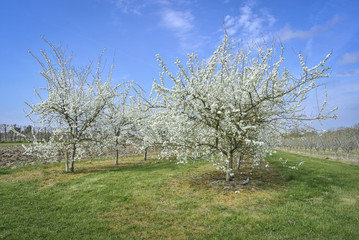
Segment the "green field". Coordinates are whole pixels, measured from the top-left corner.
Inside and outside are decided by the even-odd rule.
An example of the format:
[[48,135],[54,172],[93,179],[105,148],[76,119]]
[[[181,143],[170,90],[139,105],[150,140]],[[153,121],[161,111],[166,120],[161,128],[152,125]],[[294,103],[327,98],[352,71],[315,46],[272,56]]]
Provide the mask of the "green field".
[[[72,174],[63,174],[63,164],[32,166],[14,169],[0,168],[0,239],[258,239],[359,239],[359,166],[321,159],[307,157],[281,152],[268,158],[272,168],[256,170],[249,185],[241,187],[240,193],[236,193],[234,189],[227,190],[218,185],[212,185],[224,175],[215,171],[211,165],[204,162],[186,165],[179,165],[169,161],[142,161],[140,157],[124,158],[119,166],[114,166],[112,161],[84,161],[76,163],[76,172]],[[293,164],[305,161],[298,171],[284,168],[278,160],[280,157]]]

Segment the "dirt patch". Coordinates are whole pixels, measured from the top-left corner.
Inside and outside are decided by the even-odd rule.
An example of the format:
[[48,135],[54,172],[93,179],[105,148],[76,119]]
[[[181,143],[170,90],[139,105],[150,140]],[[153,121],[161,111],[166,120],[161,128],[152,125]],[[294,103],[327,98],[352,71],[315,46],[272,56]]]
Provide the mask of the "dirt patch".
[[12,167],[29,165],[34,164],[38,161],[37,157],[34,155],[25,155],[23,154],[25,150],[24,149],[21,145],[11,145],[7,146],[0,146],[0,167]]
[[[49,163],[52,161],[46,161],[39,158],[36,154],[30,155],[24,155],[25,149],[20,145],[0,145],[0,167],[15,168],[20,166],[33,165],[43,163]],[[115,152],[108,152],[100,156],[94,154],[89,150],[84,157],[83,155],[83,159],[89,159],[87,160],[95,159],[100,157],[105,159],[114,158],[115,156]],[[128,146],[120,154],[120,158],[121,158],[138,154],[143,154],[140,152],[136,149],[134,147]],[[158,154],[159,150],[154,148],[148,150],[148,155],[154,154]],[[65,158],[63,155],[61,159]]]
[[216,189],[219,191],[234,191],[238,192],[245,191],[252,191],[270,189],[277,189],[282,188],[285,182],[283,178],[277,170],[271,167],[257,167],[252,169],[242,169],[239,173],[235,174],[234,178],[228,183],[225,179],[225,174],[221,171],[213,171],[202,174],[195,176],[191,176],[190,185],[195,186],[198,188]]

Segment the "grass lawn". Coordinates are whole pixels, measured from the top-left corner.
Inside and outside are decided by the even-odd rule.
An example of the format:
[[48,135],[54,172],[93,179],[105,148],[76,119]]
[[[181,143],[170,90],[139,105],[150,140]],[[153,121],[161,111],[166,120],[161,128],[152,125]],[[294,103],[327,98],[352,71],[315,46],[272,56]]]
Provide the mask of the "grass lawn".
[[[119,166],[114,166],[112,160],[77,162],[75,166],[76,173],[70,174],[63,173],[63,164],[56,164],[24,167],[15,169],[0,168],[0,239],[257,239],[359,239],[359,166],[281,152],[267,158],[271,164],[271,170],[257,170],[248,186],[241,186],[240,193],[222,188],[213,188],[211,184],[221,177],[210,164],[202,162],[186,165],[179,165],[169,161],[142,161],[140,156],[123,159]],[[305,161],[298,171],[284,168],[278,160],[280,157],[293,164]]]

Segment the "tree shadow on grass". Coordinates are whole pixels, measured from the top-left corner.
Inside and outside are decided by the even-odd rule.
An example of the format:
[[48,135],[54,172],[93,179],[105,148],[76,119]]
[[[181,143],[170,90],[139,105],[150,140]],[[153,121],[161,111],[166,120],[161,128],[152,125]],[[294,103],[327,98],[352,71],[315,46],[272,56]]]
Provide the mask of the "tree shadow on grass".
[[251,191],[251,192],[271,189],[272,190],[276,190],[281,189],[285,187],[287,183],[285,178],[281,175],[277,169],[272,167],[265,168],[257,167],[259,168],[247,169],[242,169],[239,173],[237,172],[234,177],[231,181],[227,182],[225,178],[225,174],[223,171],[215,170],[210,171],[190,176],[188,179],[190,186],[200,189],[214,189],[218,191]]
[[168,170],[175,170],[179,167],[175,163],[164,160],[160,160],[162,161],[151,159],[153,160],[145,160],[147,161],[142,160],[130,162],[131,161],[123,162],[119,162],[119,165],[112,164],[108,161],[105,163],[95,164],[91,162],[86,163],[78,166],[76,171],[73,174],[95,173],[102,172],[127,171],[155,171],[167,169]]

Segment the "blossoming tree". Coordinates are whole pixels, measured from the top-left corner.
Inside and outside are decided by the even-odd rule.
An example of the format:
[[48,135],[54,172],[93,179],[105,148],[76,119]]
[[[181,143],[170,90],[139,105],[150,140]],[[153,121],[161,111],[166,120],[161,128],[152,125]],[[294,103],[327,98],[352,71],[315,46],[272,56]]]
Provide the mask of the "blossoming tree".
[[[49,126],[54,129],[50,141],[43,143],[36,142],[35,147],[46,149],[42,154],[52,153],[59,150],[65,150],[66,160],[66,172],[74,172],[74,163],[77,155],[86,144],[94,139],[92,135],[98,119],[102,115],[107,104],[111,101],[113,97],[112,93],[111,78],[113,66],[111,66],[110,73],[104,83],[101,74],[102,70],[101,57],[99,59],[95,71],[91,65],[81,68],[73,66],[71,62],[73,56],[67,57],[65,51],[43,38],[50,49],[50,54],[43,50],[41,52],[44,60],[41,60],[31,52],[30,53],[38,62],[42,69],[41,76],[45,78],[47,85],[44,89],[45,94],[41,95],[35,90],[40,102],[36,104],[32,103],[25,103],[30,107],[29,118],[33,115],[38,117],[32,120],[44,126]],[[69,152],[71,161],[69,167]]]
[[[326,56],[322,62],[311,68],[307,67],[301,55],[299,57],[302,73],[299,77],[293,76],[288,69],[282,67],[284,60],[283,53],[284,49],[282,45],[280,55],[276,56],[275,45],[269,46],[265,44],[261,46],[253,46],[246,50],[235,46],[235,42],[226,34],[223,41],[208,61],[200,62],[196,54],[188,55],[188,61],[184,67],[178,59],[175,63],[178,68],[177,76],[171,73],[162,58],[158,56],[158,61],[163,70],[160,76],[160,82],[155,81],[152,88],[155,92],[153,99],[157,102],[160,109],[153,117],[151,122],[156,125],[162,125],[168,132],[169,138],[163,142],[164,149],[170,154],[176,154],[178,158],[185,162],[189,157],[194,158],[206,155],[220,168],[226,172],[226,180],[230,181],[233,176],[233,158],[235,153],[257,155],[263,156],[268,150],[268,146],[273,142],[280,129],[314,120],[322,120],[334,116],[333,111],[326,111],[326,98],[319,110],[314,116],[306,114],[303,107],[303,102],[312,90],[319,87],[318,79],[330,77],[327,73],[330,68],[325,66],[330,54]],[[168,87],[164,84],[169,79],[174,87]]]
[[126,151],[126,146],[131,145],[138,147],[143,135],[140,133],[139,122],[144,116],[145,111],[142,99],[144,99],[143,94],[143,90],[138,86],[132,82],[128,83],[124,83],[120,84],[117,90],[113,92],[113,100],[108,105],[100,121],[100,125],[104,126],[100,135],[101,140],[107,149],[113,150],[116,152],[115,159],[115,164],[118,165],[119,153],[122,151]]

